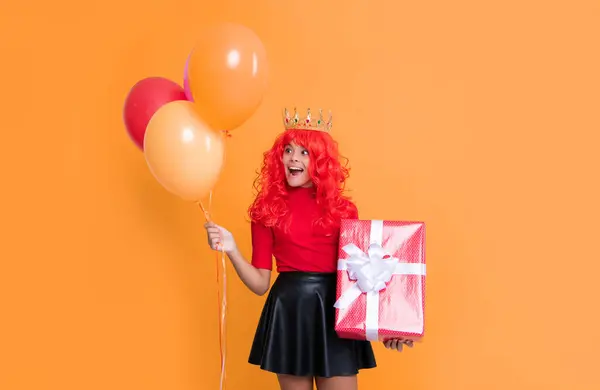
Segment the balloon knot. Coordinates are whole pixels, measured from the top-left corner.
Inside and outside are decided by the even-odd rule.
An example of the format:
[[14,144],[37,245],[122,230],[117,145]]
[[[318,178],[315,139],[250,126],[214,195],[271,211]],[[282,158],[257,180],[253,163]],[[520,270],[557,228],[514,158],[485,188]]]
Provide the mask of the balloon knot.
[[230,131],[228,130],[223,130],[224,136],[228,138],[231,138],[232,136]]

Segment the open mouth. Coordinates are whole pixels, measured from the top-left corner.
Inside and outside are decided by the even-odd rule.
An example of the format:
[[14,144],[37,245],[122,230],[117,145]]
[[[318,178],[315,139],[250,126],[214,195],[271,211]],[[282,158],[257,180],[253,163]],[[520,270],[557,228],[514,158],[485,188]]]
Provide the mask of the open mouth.
[[301,175],[304,171],[304,169],[297,167],[288,167],[288,170],[291,176],[296,176]]

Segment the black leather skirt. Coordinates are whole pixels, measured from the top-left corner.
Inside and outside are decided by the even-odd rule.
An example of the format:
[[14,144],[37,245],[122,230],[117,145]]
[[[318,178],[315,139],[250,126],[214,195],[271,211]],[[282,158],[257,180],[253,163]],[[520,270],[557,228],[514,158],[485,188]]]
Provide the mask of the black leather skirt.
[[359,370],[376,367],[376,362],[370,342],[339,338],[334,330],[335,312],[336,274],[295,272],[281,272],[277,278],[267,298],[259,321],[249,357],[249,363],[260,366],[264,370],[280,374],[302,376],[327,377],[356,375]]

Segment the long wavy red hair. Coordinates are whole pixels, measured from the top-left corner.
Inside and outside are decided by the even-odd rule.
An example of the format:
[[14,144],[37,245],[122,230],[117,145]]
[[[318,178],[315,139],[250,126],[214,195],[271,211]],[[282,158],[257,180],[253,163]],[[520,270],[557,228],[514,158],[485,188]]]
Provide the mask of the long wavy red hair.
[[346,181],[349,175],[346,159],[340,155],[337,142],[328,133],[311,130],[286,130],[277,137],[271,149],[264,153],[263,163],[254,184],[257,194],[255,200],[249,208],[249,215],[251,220],[271,227],[276,225],[285,229],[289,226],[288,209],[286,202],[288,189],[282,160],[285,146],[293,142],[307,149],[309,153],[309,164],[308,171],[315,188],[316,200],[320,210],[320,215],[315,224],[328,230],[339,226],[340,219],[349,218],[355,211],[355,206],[344,193]]

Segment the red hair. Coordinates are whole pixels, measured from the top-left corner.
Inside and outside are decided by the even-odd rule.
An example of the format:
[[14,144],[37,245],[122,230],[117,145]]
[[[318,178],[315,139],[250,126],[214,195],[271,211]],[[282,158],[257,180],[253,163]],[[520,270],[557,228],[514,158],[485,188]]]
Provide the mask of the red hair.
[[328,230],[335,227],[339,226],[340,219],[353,217],[356,213],[356,206],[343,194],[349,173],[347,166],[347,160],[340,155],[337,142],[328,133],[312,130],[294,130],[285,131],[277,137],[271,149],[264,153],[264,157],[261,169],[254,183],[257,195],[249,210],[251,221],[261,223],[268,227],[279,226],[285,228],[289,227],[288,208],[286,202],[288,187],[286,181],[282,159],[285,146],[293,142],[308,150],[310,160],[308,170],[315,189],[316,201],[319,207],[320,215],[315,224]]

